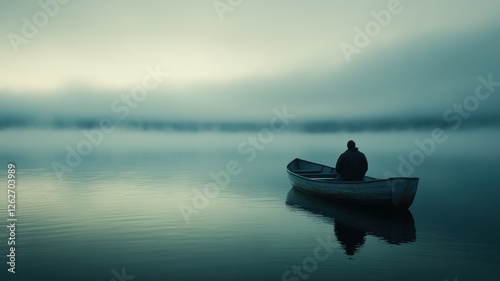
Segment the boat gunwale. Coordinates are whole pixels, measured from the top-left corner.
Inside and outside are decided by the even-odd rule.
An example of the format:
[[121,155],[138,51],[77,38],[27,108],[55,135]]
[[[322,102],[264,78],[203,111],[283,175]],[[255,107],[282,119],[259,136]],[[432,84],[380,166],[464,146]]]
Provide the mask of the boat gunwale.
[[[402,179],[411,180],[419,180],[419,178],[417,177],[391,177],[383,179],[384,178],[376,178],[368,176],[365,177],[371,178],[371,180],[355,181],[333,181],[333,183],[353,183],[351,184],[369,183],[381,181],[385,181]],[[336,171],[337,170],[333,167],[317,163],[305,160],[298,158],[296,158],[290,162],[286,167],[287,172],[301,178],[316,182],[321,182],[321,181],[305,176],[298,174],[294,172],[290,169],[290,165],[297,160],[324,167],[331,168],[335,170]]]

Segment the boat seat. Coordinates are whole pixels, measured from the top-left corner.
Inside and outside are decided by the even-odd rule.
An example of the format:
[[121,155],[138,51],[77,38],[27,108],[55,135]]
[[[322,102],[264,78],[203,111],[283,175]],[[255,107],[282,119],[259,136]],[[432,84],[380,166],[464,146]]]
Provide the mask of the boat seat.
[[[336,173],[306,173],[301,176],[304,176],[310,178],[333,178],[338,176],[338,174]],[[300,173],[299,175],[301,175]]]
[[291,170],[295,173],[316,173],[320,172],[320,170]]

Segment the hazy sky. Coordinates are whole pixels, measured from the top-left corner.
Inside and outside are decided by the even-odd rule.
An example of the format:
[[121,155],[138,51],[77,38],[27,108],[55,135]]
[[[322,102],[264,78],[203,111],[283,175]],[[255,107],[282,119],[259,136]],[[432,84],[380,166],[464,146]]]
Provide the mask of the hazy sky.
[[[268,0],[244,1],[221,14],[213,5],[218,2],[219,9],[238,1],[195,0],[191,1],[67,1],[66,5],[53,0],[40,0],[51,5],[44,9],[37,1],[1,1],[0,9],[0,110],[3,114],[78,115],[108,115],[114,99],[129,93],[133,87],[140,85],[148,66],[170,73],[133,111],[133,116],[183,120],[194,119],[268,119],[273,108],[285,106],[305,120],[319,118],[383,118],[393,116],[441,116],[446,109],[474,92],[478,76],[491,74],[500,82],[500,20],[498,16],[500,2],[496,0],[456,1],[404,0],[400,1]],[[370,38],[370,42],[347,60],[340,47],[342,42],[355,46],[356,27],[363,29],[375,20],[372,11],[379,13],[394,4],[398,12]],[[500,104],[500,97],[493,96],[480,106],[480,114],[495,115]]]

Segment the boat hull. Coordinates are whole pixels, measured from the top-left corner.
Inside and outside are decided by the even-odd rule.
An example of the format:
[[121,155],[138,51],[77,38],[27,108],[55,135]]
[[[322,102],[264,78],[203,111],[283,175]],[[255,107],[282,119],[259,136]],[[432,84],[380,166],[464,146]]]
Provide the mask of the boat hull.
[[328,198],[345,202],[351,202],[357,204],[379,207],[408,209],[412,204],[418,187],[418,178],[399,177],[397,178],[379,179],[371,177],[365,177],[365,181],[335,181],[334,178],[339,175],[334,168],[319,164],[299,159],[295,159],[287,165],[287,171],[289,180],[294,188],[306,193],[324,198]]

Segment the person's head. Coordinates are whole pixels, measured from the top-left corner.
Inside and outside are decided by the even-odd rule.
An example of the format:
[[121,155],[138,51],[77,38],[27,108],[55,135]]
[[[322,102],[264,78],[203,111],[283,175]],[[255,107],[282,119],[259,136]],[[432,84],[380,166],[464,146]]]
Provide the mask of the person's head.
[[348,149],[356,147],[356,145],[354,141],[353,140],[349,140],[347,143],[347,147]]

